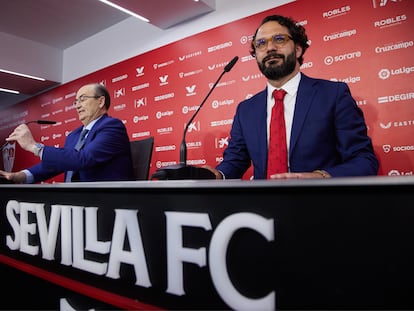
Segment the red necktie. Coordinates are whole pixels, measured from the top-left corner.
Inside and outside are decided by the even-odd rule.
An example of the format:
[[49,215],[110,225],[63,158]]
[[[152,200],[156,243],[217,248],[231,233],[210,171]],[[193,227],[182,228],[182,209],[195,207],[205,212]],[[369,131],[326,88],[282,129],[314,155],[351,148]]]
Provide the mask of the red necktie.
[[287,158],[286,131],[285,128],[284,114],[283,99],[286,93],[287,92],[282,89],[273,91],[273,96],[275,100],[275,103],[272,109],[272,114],[270,124],[270,135],[268,149],[268,153],[267,178],[274,174],[279,173],[284,173],[288,171]]

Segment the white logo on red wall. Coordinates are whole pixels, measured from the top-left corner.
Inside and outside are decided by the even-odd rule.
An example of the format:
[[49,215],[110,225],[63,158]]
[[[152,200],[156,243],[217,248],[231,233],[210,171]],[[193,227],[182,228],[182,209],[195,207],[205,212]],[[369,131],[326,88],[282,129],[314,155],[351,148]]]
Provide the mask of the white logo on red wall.
[[396,170],[397,169],[393,169],[388,172],[388,176],[413,176],[413,171],[405,171],[407,172]]
[[114,98],[118,98],[124,96],[125,96],[125,88],[121,88],[119,89],[114,91]]
[[385,153],[389,153],[391,150],[391,146],[389,145],[383,145],[383,150]]
[[115,105],[113,109],[115,110],[113,111],[121,111],[125,109],[126,108],[126,104],[125,103],[121,103],[123,104]]
[[191,96],[196,95],[195,89],[196,87],[196,85],[192,85],[190,86],[186,86],[185,88],[187,92],[186,96]]
[[168,77],[170,76],[166,75],[163,75],[165,76],[161,76],[159,77],[160,83],[159,85],[161,86],[169,84],[168,83]]
[[200,130],[200,123],[201,122],[198,121],[190,123],[189,127],[188,125],[188,130],[186,131],[190,132],[194,131],[199,132]]
[[395,75],[408,74],[414,73],[414,66],[408,66],[406,67],[405,66],[395,69],[387,70],[389,69],[381,69],[379,73],[378,74],[380,78],[384,80],[388,78],[392,75],[395,76]]
[[373,0],[373,6],[374,8],[385,7],[386,5],[390,3],[395,3],[403,1],[401,0]]
[[9,142],[4,146],[2,151],[3,157],[3,166],[5,171],[8,172],[12,172],[13,166],[14,165],[15,153],[16,147],[15,149],[16,144],[15,142],[11,143]]
[[339,55],[331,56],[329,55],[325,57],[324,62],[328,66],[333,64],[334,63],[352,60],[359,58],[362,56],[362,52],[360,51],[353,51],[351,52],[347,52]]
[[137,74],[136,75],[137,77],[145,75],[144,74],[144,66],[140,66],[142,67],[137,67],[136,70]]
[[391,122],[384,123],[380,122],[380,127],[383,129],[387,129],[391,128],[392,124]]
[[216,137],[215,142],[215,147],[220,149],[224,149],[223,148],[228,146],[229,142],[228,143],[229,138],[228,136],[226,137],[222,137],[218,139]]
[[147,106],[147,97],[141,97],[143,98],[135,99],[134,102],[134,107],[137,108],[144,106]]

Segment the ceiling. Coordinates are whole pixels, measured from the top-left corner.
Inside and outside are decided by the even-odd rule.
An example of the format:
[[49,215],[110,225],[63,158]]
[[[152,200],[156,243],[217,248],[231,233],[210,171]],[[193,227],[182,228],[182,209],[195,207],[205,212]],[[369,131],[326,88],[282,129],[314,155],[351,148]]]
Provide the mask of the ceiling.
[[[122,12],[97,0],[0,0],[0,33],[32,41],[58,49],[62,51],[67,48],[130,17],[127,13]],[[201,0],[197,1],[185,0],[111,0],[116,4],[147,18],[154,26],[165,29],[208,13],[215,10],[215,0]],[[18,90],[22,93],[18,95],[0,91],[0,106],[15,104],[58,85],[62,81],[41,81],[0,72],[0,88]],[[0,69],[11,70],[7,64],[17,60],[1,55]],[[21,45],[15,49],[22,49]]]

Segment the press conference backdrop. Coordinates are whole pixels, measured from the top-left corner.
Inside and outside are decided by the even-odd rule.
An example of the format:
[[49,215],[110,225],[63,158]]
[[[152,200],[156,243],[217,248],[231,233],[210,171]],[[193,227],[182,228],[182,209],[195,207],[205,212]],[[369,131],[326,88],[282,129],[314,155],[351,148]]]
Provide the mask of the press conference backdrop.
[[[109,114],[122,119],[126,126],[131,140],[143,139],[153,135],[155,139],[150,175],[156,170],[179,162],[179,150],[184,128],[228,62],[235,56],[239,56],[239,61],[230,72],[225,74],[194,120],[188,127],[186,138],[188,151],[187,164],[216,166],[221,161],[223,152],[229,141],[229,133],[237,104],[265,87],[266,81],[258,69],[255,59],[249,55],[249,47],[255,30],[263,18],[271,13],[290,16],[299,21],[307,30],[311,45],[306,53],[302,70],[307,75],[346,82],[364,113],[376,153],[380,161],[380,175],[412,175],[414,164],[414,95],[413,88],[414,64],[412,58],[414,50],[414,0],[359,0],[313,1],[299,0],[203,32],[164,46],[102,69],[17,105],[0,111],[0,139],[5,139],[16,125],[34,119],[51,119],[58,122],[54,125],[31,125],[35,137],[44,144],[63,147],[64,139],[72,130],[80,125],[73,103],[77,89],[85,83],[98,82],[105,84],[110,91],[113,99]],[[3,151],[3,167],[8,170],[19,170],[37,162],[37,158],[23,151],[15,144],[9,144]],[[244,179],[252,178],[252,169],[245,174]],[[63,177],[59,176],[50,181],[62,181]]]

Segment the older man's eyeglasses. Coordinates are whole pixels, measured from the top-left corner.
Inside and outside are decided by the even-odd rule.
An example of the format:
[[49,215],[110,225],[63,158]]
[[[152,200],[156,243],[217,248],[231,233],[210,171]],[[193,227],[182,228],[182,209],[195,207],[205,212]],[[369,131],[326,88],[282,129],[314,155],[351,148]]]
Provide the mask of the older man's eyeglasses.
[[294,39],[290,36],[286,34],[276,34],[269,38],[260,38],[255,40],[255,48],[258,50],[263,50],[267,48],[268,44],[268,42],[271,42],[274,46],[279,47],[284,46],[289,40],[293,40]]
[[102,96],[102,95],[89,96],[85,95],[81,95],[79,98],[75,99],[76,100],[72,103],[75,105],[78,103],[81,103],[85,101],[89,98],[94,98],[96,99]]

